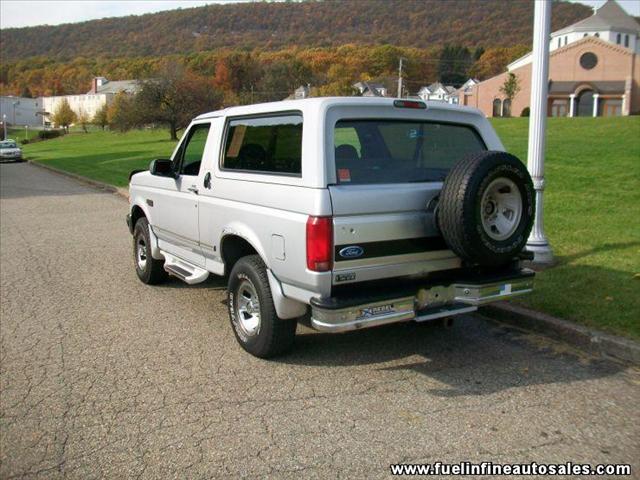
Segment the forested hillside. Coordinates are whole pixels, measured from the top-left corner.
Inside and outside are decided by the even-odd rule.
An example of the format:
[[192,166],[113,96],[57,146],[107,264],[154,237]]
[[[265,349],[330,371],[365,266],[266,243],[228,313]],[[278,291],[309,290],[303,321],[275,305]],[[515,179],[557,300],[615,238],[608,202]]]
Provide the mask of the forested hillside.
[[[533,3],[529,0],[342,0],[336,1],[283,2],[263,2],[216,5],[120,18],[114,18],[56,26],[45,26],[3,30],[0,41],[3,63],[25,57],[42,56],[58,60],[68,60],[78,57],[164,56],[170,54],[185,54],[224,47],[235,49],[279,49],[293,46],[320,47],[335,46],[352,43],[379,44],[425,48],[454,43],[472,48],[508,46],[531,43]],[[556,1],[553,12],[553,28],[559,28],[591,15],[591,9],[583,5]]]

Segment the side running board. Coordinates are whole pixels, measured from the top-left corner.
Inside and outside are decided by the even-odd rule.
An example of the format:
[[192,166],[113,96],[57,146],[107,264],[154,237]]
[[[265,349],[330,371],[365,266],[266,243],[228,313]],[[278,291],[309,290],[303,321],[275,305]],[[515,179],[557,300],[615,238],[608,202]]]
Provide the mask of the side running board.
[[164,268],[169,274],[178,278],[188,284],[196,284],[205,281],[209,275],[208,271],[187,262],[163,251],[161,252],[165,259]]

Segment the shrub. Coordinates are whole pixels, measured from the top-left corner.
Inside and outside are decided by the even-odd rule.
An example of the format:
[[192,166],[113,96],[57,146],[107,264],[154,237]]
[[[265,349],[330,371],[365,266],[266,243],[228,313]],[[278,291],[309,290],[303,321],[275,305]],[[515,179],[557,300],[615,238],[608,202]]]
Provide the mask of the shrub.
[[525,107],[522,111],[521,113],[521,117],[529,117],[530,115],[530,107]]
[[38,132],[38,137],[43,140],[49,139],[56,138],[63,135],[63,132],[60,130],[43,130]]
[[22,139],[20,143],[24,145],[25,145],[29,143],[29,139]]

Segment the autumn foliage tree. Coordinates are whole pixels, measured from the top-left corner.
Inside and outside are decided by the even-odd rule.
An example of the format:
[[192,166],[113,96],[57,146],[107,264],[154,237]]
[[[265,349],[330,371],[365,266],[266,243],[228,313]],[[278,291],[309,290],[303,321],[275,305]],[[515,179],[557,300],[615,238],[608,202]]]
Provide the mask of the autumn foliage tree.
[[97,126],[104,130],[109,123],[108,114],[108,105],[105,103],[102,107],[97,110],[92,120],[92,123]]
[[510,47],[506,47],[490,48],[483,52],[483,53],[472,66],[469,72],[470,76],[475,78],[484,79],[497,75],[503,72],[508,64],[527,53],[530,49],[525,45],[517,45]]
[[137,123],[155,123],[167,126],[172,140],[177,140],[178,131],[185,128],[196,115],[220,108],[223,96],[210,79],[196,75],[177,63],[166,63],[156,74],[154,78],[144,81],[133,102],[132,110],[137,118]]
[[76,114],[71,108],[66,98],[64,98],[53,113],[52,120],[55,125],[62,127],[67,131],[68,131],[70,125],[76,121]]
[[107,110],[107,121],[111,129],[124,132],[140,125],[139,119],[140,115],[137,111],[137,107],[135,99],[132,95],[125,93],[119,93],[111,104]]

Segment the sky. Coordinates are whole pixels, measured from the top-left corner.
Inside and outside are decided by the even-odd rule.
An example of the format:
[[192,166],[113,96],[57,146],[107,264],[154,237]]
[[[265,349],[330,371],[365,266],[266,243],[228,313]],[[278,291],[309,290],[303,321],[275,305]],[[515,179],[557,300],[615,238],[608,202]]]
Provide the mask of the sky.
[[[31,26],[44,24],[53,25],[84,21],[93,19],[131,15],[136,15],[180,8],[187,8],[215,3],[229,3],[245,0],[147,0],[143,1],[129,0],[0,0],[0,27],[5,28]],[[640,0],[617,0],[631,15],[640,16]],[[569,0],[571,1],[586,4],[593,7],[601,5],[606,0]]]

